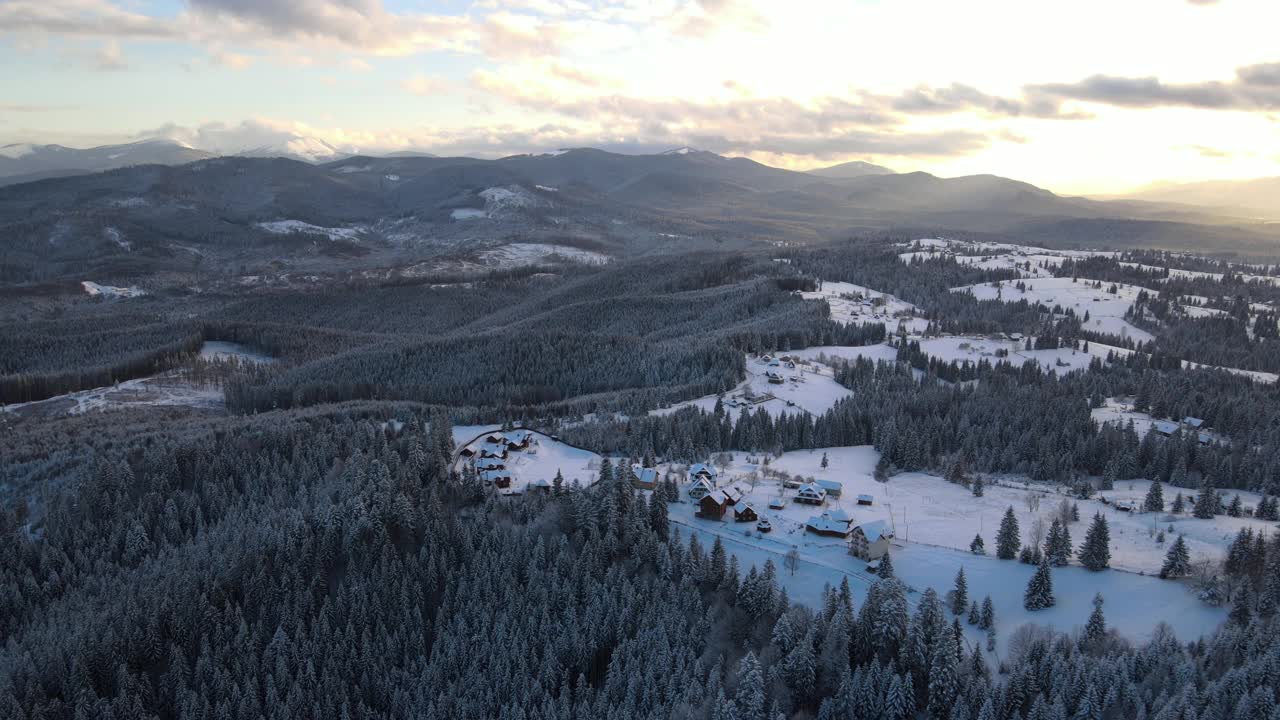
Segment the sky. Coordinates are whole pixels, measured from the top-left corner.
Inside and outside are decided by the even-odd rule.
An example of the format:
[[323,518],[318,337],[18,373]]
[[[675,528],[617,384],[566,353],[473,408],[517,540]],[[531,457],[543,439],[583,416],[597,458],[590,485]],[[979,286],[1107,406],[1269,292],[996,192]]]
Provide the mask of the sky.
[[686,146],[803,170],[856,159],[947,176],[994,173],[1068,193],[1113,194],[1154,182],[1280,176],[1280,1],[1252,0],[675,0],[0,0],[0,143],[35,142],[84,147],[163,136],[216,152],[234,153],[302,137],[317,138],[344,152],[406,150],[491,157],[588,145],[627,152],[654,152]]

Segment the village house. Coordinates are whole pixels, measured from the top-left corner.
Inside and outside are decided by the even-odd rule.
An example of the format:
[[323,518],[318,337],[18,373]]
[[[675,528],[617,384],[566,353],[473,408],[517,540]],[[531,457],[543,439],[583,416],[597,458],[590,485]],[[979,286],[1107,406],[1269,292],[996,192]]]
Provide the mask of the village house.
[[824,504],[827,496],[827,491],[819,485],[815,483],[807,483],[799,488],[796,497],[796,501],[802,503],[816,505],[820,505]]
[[863,506],[870,506],[874,504],[874,500],[872,495],[868,494],[859,494],[856,500],[857,504]]
[[703,496],[699,501],[698,515],[706,519],[721,520],[729,508],[734,506],[740,501],[740,494],[732,487],[719,490],[714,490]]
[[1180,428],[1179,424],[1169,421],[1157,421],[1153,423],[1152,428],[1161,435],[1166,437],[1174,435]]
[[512,478],[511,474],[505,470],[488,470],[480,474],[481,479],[487,484],[491,484],[498,488],[509,488],[511,484]]
[[702,463],[695,463],[689,467],[688,472],[690,479],[697,480],[704,479],[711,483],[713,488],[716,486],[718,478],[718,472],[713,465]]
[[631,482],[634,488],[644,490],[653,490],[656,486],[658,478],[658,471],[654,468],[646,468],[639,465],[633,465],[631,468]]
[[747,522],[756,521],[759,516],[751,504],[745,501],[739,501],[733,508],[735,522]]
[[883,557],[889,550],[890,542],[894,537],[893,532],[886,520],[876,520],[857,525],[851,529],[850,536],[849,554],[866,561],[876,561]]
[[503,459],[495,457],[488,457],[486,458],[479,458],[474,461],[473,465],[477,471],[482,471],[499,469],[503,469],[505,465]]
[[687,492],[690,498],[694,500],[700,500],[705,496],[709,494],[715,490],[715,486],[709,481],[705,479],[698,479],[690,485]]
[[845,511],[838,509],[825,512],[818,516],[813,516],[808,519],[805,526],[806,531],[823,536],[847,538],[851,531],[851,518]]
[[533,440],[533,435],[532,431],[521,429],[502,433],[501,440],[509,449],[516,450],[527,449]]
[[838,498],[842,495],[843,485],[839,481],[822,479],[815,481],[817,485],[826,491],[828,497],[834,498]]

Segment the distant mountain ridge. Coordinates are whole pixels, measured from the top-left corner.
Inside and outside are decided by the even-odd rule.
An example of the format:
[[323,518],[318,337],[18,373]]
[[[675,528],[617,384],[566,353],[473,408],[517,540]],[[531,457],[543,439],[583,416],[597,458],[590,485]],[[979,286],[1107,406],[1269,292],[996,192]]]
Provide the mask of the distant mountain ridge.
[[855,160],[831,166],[809,170],[809,174],[821,177],[836,179],[843,179],[873,175],[881,175],[894,174],[895,171],[883,166],[859,160]]
[[12,144],[0,146],[0,184],[8,177],[51,176],[96,172],[134,165],[154,164],[177,165],[212,157],[216,154],[194,148],[172,140],[157,138],[122,144],[79,149],[53,144]]
[[1122,197],[1145,201],[1172,203],[1229,209],[1243,210],[1271,220],[1280,219],[1280,176],[1238,180],[1224,180],[1183,183],[1157,183],[1127,194]]

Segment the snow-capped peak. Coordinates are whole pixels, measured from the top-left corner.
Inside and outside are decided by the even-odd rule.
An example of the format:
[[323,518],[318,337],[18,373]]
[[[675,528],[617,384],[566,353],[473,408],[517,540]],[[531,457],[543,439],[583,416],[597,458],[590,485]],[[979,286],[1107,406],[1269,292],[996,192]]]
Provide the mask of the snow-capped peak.
[[6,157],[12,159],[17,159],[31,154],[35,152],[36,146],[29,143],[18,143],[0,146],[0,156]]
[[687,146],[667,151],[661,154],[668,155],[686,155],[699,152],[698,150]]

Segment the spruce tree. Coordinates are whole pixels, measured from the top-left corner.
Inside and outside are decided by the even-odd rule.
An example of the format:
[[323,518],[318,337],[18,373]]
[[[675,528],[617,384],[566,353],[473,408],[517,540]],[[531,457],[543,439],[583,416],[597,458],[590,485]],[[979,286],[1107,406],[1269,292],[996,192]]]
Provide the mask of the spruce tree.
[[879,565],[877,569],[877,576],[882,579],[888,579],[893,577],[894,573],[891,558],[891,554],[886,550],[885,554],[880,558]]
[[976,534],[969,547],[970,551],[974,554],[979,555],[985,555],[985,544],[980,534]]
[[1193,507],[1193,517],[1200,519],[1210,519],[1216,516],[1220,502],[1213,483],[1210,477],[1206,475],[1200,489]]
[[971,491],[973,496],[978,497],[983,497],[984,493],[984,487],[985,483],[980,475],[975,475],[971,483]]
[[971,601],[967,617],[967,622],[971,625],[976,625],[980,622],[981,616],[980,610],[976,600]]
[[1153,481],[1145,497],[1143,505],[1144,510],[1150,512],[1163,512],[1164,506],[1162,484],[1158,481]]
[[1160,577],[1166,579],[1183,577],[1189,574],[1191,569],[1189,552],[1186,546],[1183,536],[1179,536],[1166,554],[1166,558],[1160,571]]
[[1044,554],[1050,565],[1056,567],[1063,567],[1068,565],[1072,550],[1069,530],[1056,518],[1052,522],[1045,543]]
[[1110,559],[1109,536],[1109,529],[1106,521],[1100,512],[1096,514],[1078,554],[1079,559],[1082,565],[1089,570],[1098,571],[1108,568]]
[[1049,563],[1042,558],[1037,570],[1028,583],[1024,596],[1024,606],[1027,610],[1034,611],[1050,607],[1055,604]]
[[1097,593],[1092,601],[1094,608],[1086,624],[1084,637],[1086,641],[1096,641],[1101,639],[1105,636],[1106,630],[1106,625],[1103,610],[1103,605],[1104,601],[1101,593]]
[[1183,494],[1180,492],[1176,494],[1173,504],[1170,511],[1175,514],[1182,514],[1185,510],[1185,502]]
[[954,615],[958,616],[964,613],[968,603],[968,595],[967,582],[963,566],[962,566],[955,576],[954,587],[951,594],[951,610]]
[[1018,522],[1010,505],[1004,515],[997,536],[997,558],[1009,560],[1016,558],[1020,545],[1020,534]]
[[984,630],[989,630],[993,628],[995,624],[994,606],[989,594],[984,599],[981,610],[979,627]]
[[824,469],[828,468],[829,462],[828,458],[827,453],[824,452],[821,459],[820,466]]
[[1227,515],[1231,517],[1238,518],[1242,516],[1243,510],[1241,497],[1238,493],[1234,495],[1232,500],[1227,509]]

